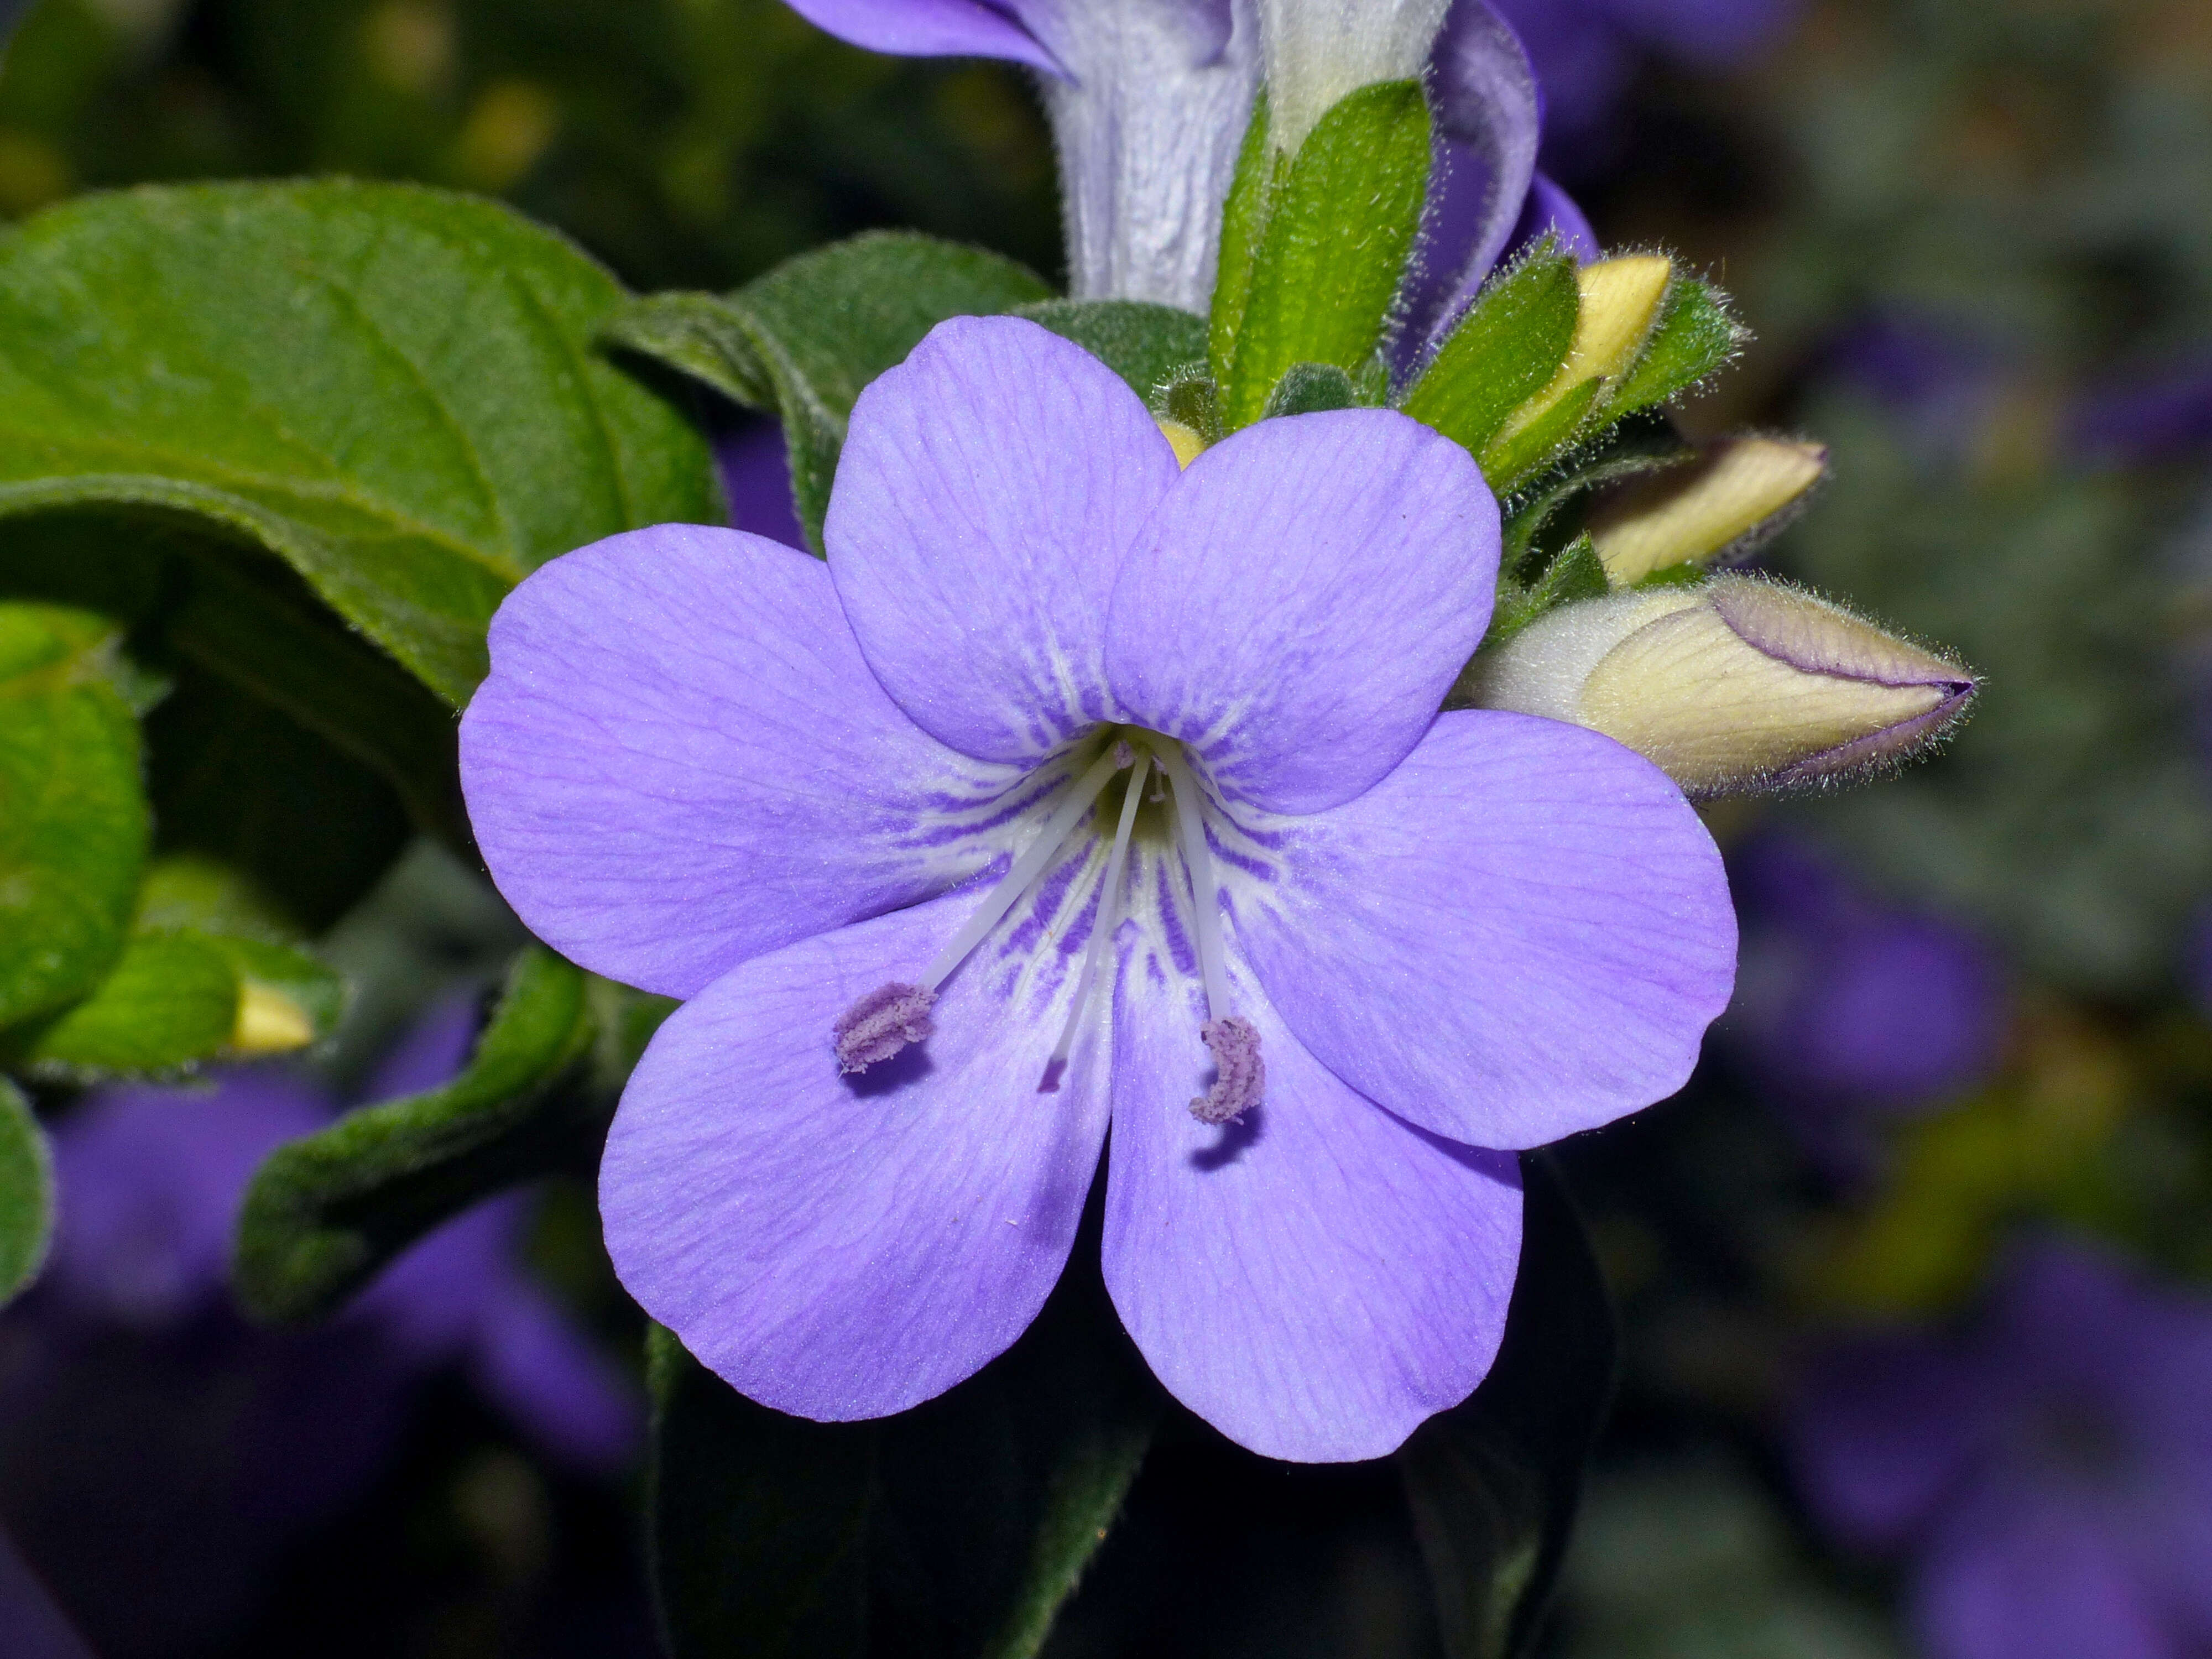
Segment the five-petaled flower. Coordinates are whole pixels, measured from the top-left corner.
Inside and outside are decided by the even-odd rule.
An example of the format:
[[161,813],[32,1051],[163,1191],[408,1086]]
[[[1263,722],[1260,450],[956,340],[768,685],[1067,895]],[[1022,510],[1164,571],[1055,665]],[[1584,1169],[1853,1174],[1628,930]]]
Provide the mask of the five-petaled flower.
[[1103,1267],[1121,1319],[1164,1384],[1232,1438],[1266,1455],[1315,1461],[1374,1457],[1474,1389],[1494,1358],[1519,1252],[1520,1195],[1513,1152],[1612,1120],[1678,1087],[1731,987],[1735,929],[1717,853],[1681,795],[1654,766],[1595,732],[1523,714],[1437,710],[1486,625],[1498,555],[1498,507],[1466,452],[1395,412],[1365,409],[1261,421],[1182,470],[1140,400],[1097,359],[1026,321],[964,319],[946,323],[859,400],[826,524],[827,563],[736,532],[670,525],[612,538],[548,564],[509,597],[491,629],[492,671],[462,726],[463,775],[479,842],[499,886],[538,933],[593,970],[684,1000],[636,1068],[609,1136],[600,1185],[608,1245],[624,1284],[709,1367],[769,1406],[823,1420],[892,1413],[958,1382],[1017,1339],[1062,1272],[1109,1133]]

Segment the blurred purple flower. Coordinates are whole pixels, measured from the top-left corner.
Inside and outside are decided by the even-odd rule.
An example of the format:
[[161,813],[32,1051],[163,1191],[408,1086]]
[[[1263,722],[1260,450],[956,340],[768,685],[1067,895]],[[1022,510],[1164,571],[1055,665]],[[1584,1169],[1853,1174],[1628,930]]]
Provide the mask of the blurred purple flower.
[[2171,460],[2212,446],[2212,352],[2201,351],[2155,374],[2113,382],[2081,398],[2069,413],[2063,441],[2068,453],[2093,464],[2126,465]]
[[[372,1484],[398,1444],[416,1386],[436,1370],[458,1365],[548,1454],[585,1470],[609,1473],[628,1465],[641,1433],[634,1388],[564,1318],[515,1262],[527,1196],[497,1199],[445,1225],[406,1253],[343,1316],[316,1330],[273,1331],[247,1327],[231,1309],[226,1287],[230,1235],[253,1169],[276,1145],[325,1127],[332,1108],[314,1082],[276,1066],[219,1073],[211,1090],[128,1086],[95,1091],[53,1128],[60,1218],[49,1272],[0,1322],[0,1511],[105,1653],[168,1650],[187,1632],[220,1630],[247,1604],[297,1529],[328,1520]],[[459,1069],[477,1024],[472,999],[443,1005],[386,1060],[368,1093],[377,1100],[432,1087]]]
[[1845,330],[1829,349],[1824,367],[1834,380],[1871,400],[1899,423],[1911,452],[1925,465],[1947,469],[1963,465],[1983,440],[2005,395],[2008,368],[2003,350],[1969,319],[1900,309],[1872,314]]
[[0,1652],[8,1659],[93,1659],[92,1653],[32,1569],[15,1549],[4,1528],[0,1528]]
[[1800,842],[1767,835],[1735,851],[1729,862],[1742,933],[1736,994],[1715,1035],[1820,1149],[1845,1152],[1862,1146],[1866,1115],[1910,1111],[1966,1091],[1989,1074],[1998,1060],[2007,1024],[2007,991],[1998,959],[1974,937],[1942,920],[1884,904],[1862,890],[1839,867]]
[[1917,1330],[1865,1336],[1832,1347],[1814,1364],[1788,1412],[1787,1438],[1809,1508],[1838,1539],[1852,1547],[1910,1554],[1912,1614],[1930,1659],[2190,1659],[2212,1650],[2212,1297],[2150,1285],[2099,1248],[2048,1240],[2020,1248],[1974,1328],[1955,1337]]
[[1696,70],[1736,65],[1776,40],[1800,9],[1800,0],[1495,0],[1496,5],[1520,35],[1544,91],[1547,143],[1577,148],[1606,128],[1641,57],[1651,55]]
[[1111,1120],[1104,1279],[1134,1340],[1170,1389],[1237,1441],[1277,1457],[1376,1457],[1474,1388],[1494,1353],[1518,1255],[1519,1180],[1511,1156],[1671,1093],[1728,990],[1735,936],[1717,855],[1694,814],[1656,768],[1578,726],[1490,712],[1435,713],[1487,620],[1498,537],[1497,508],[1466,451],[1393,411],[1346,410],[1255,423],[1181,468],[1145,405],[1097,358],[1025,320],[953,319],[860,398],[827,520],[827,564],[737,533],[672,525],[617,537],[548,563],[505,601],[491,629],[493,670],[463,719],[463,781],[479,842],[501,890],[537,933],[596,971],[687,1001],[657,1034],[623,1097],[601,1168],[609,1249],[632,1293],[726,1379],[777,1409],[835,1421],[892,1413],[953,1386],[1016,1340],[1062,1273]]

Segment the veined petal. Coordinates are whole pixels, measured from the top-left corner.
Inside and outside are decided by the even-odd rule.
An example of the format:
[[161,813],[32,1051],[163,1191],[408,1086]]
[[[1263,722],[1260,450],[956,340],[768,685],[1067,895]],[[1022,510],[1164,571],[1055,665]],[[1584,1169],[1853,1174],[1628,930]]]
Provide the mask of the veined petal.
[[860,649],[884,689],[921,728],[966,754],[1000,762],[1032,761],[1087,726],[1114,716],[1100,660],[1106,601],[1128,549],[1152,508],[1177,481],[1175,453],[1146,410],[1120,377],[1085,350],[1024,319],[957,318],[939,325],[906,361],[867,387],[855,407],[824,529],[830,572]]
[[1390,1453],[1426,1418],[1465,1399],[1488,1370],[1499,1344],[1519,1255],[1522,1197],[1516,1160],[1427,1135],[1355,1094],[1300,1045],[1242,964],[1231,963],[1238,1012],[1258,1027],[1267,1072],[1265,1099],[1238,1121],[1211,1128],[1189,1112],[1212,1068],[1195,1036],[1203,1006],[1191,981],[1140,946],[1127,957],[1115,1018],[1114,1115],[1103,1243],[1104,1277],[1122,1320],[1162,1382],[1231,1439],[1265,1455],[1307,1462],[1361,1460]]
[[1705,1026],[1726,1007],[1733,981],[1736,930],[1719,854],[1692,810],[1658,769],[1611,741],[1560,722],[1474,711],[1444,714],[1402,766],[1367,793],[1330,813],[1272,826],[1273,880],[1230,866],[1237,933],[1281,1017],[1322,1062],[1354,1088],[1423,1127],[1478,1146],[1530,1148],[1611,1121],[1671,1094],[1688,1078]]
[[1353,410],[1261,421],[1198,457],[1139,538],[1113,591],[1105,652],[1109,682],[1127,718],[1187,742],[1226,797],[1281,812],[1311,812],[1341,804],[1376,782],[1413,747],[1487,626],[1500,549],[1498,506],[1467,451],[1418,423],[1389,410]]
[[999,7],[976,0],[787,0],[793,9],[823,30],[854,45],[893,56],[972,56],[999,58],[1023,64],[1053,76],[1066,72],[1023,21],[1024,6]]
[[1002,850],[983,803],[1013,786],[1014,775],[949,750],[907,720],[867,671],[820,562],[763,538],[710,527],[666,526],[617,536],[546,564],[507,597],[490,625],[492,671],[463,718],[461,776],[477,842],[499,889],[537,935],[590,969],[665,995],[690,996],[749,956],[923,897],[975,871]]
[[1073,988],[1066,951],[1034,948],[1034,912],[1011,920],[945,984],[927,1042],[854,1078],[841,1075],[830,1034],[839,1014],[886,981],[908,980],[957,929],[975,896],[966,891],[753,959],[685,1005],[658,1032],[625,1091],[601,1164],[601,1207],[609,1250],[625,1287],[702,1360],[741,1391],[774,1408],[819,1420],[847,1420],[896,1413],[953,1386],[1012,1344],[1035,1316],[1064,1267],[1107,1127],[1103,1044],[1079,1042],[1057,1093],[1038,1088]]

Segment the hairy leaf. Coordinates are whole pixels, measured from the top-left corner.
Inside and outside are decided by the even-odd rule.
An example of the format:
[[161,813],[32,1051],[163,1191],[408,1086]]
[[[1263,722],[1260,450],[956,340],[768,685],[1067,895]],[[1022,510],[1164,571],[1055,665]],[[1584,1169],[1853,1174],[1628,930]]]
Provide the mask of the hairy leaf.
[[1519,1659],[1531,1651],[1568,1540],[1587,1462],[1610,1402],[1619,1343],[1610,1300],[1584,1229],[1548,1159],[1524,1153],[1524,1240],[1501,1352],[1491,1374],[1467,1402],[1424,1425],[1395,1455],[1434,1590],[1445,1648],[1453,1659]]
[[1251,271],[1249,289],[1223,383],[1226,422],[1232,430],[1261,417],[1277,381],[1295,362],[1329,363],[1353,375],[1364,370],[1379,344],[1417,232],[1431,165],[1430,117],[1418,82],[1379,82],[1357,90],[1330,110],[1309,135],[1272,196]]
[[1522,487],[1575,441],[1601,389],[1601,381],[1589,379],[1573,387],[1534,421],[1502,438],[1495,438],[1478,459],[1491,489],[1502,499]]
[[1178,371],[1205,360],[1206,320],[1190,313],[1164,305],[1123,300],[1079,301],[1053,300],[1023,307],[1016,313],[1084,347],[1118,373],[1139,397],[1149,403]]
[[55,1197],[52,1159],[44,1133],[22,1096],[3,1079],[0,1079],[0,1305],[3,1305],[32,1281],[43,1263],[51,1240]]
[[138,724],[112,674],[116,629],[92,613],[52,606],[0,604],[0,1027],[48,1014],[88,993],[114,965],[124,946],[148,844],[149,817],[141,785]]
[[1263,416],[1269,418],[1351,408],[1359,401],[1350,374],[1333,365],[1313,363],[1294,363],[1280,378],[1268,398]]
[[439,1224],[495,1188],[544,1169],[567,1152],[585,1118],[602,1110],[595,1095],[568,1088],[590,1055],[596,1030],[583,972],[557,956],[535,946],[520,956],[490,1020],[462,1073],[441,1089],[352,1112],[329,1128],[278,1149],[258,1171],[241,1211],[233,1280],[241,1304],[258,1317],[273,1321],[307,1319],[328,1311],[366,1283],[386,1261]]
[[1482,643],[1486,648],[1502,645],[1553,608],[1577,600],[1601,597],[1609,590],[1604,567],[1591,538],[1583,534],[1559,552],[1532,580],[1525,584],[1502,581],[1491,623]]
[[1537,250],[1487,284],[1407,395],[1402,410],[1480,456],[1510,414],[1552,382],[1572,343],[1579,307],[1576,262],[1547,239]]
[[231,952],[213,939],[191,931],[143,934],[130,940],[113,971],[85,999],[35,1033],[21,1059],[43,1073],[82,1078],[170,1072],[216,1054],[229,1046],[238,1019],[242,984]]
[[1116,1515],[1148,1447],[1161,1397],[1116,1321],[1098,1277],[1095,1229],[1037,1322],[1011,1350],[963,1384],[910,1412],[873,1424],[805,1423],[747,1401],[696,1364],[671,1334],[655,1330],[651,1353],[656,1404],[652,1508],[655,1584],[664,1628],[676,1659],[890,1653],[924,1659],[1032,1659]]
[[1214,381],[1225,384],[1250,295],[1252,270],[1272,207],[1274,192],[1288,169],[1288,158],[1278,156],[1269,141],[1269,101],[1264,87],[1255,97],[1224,210],[1215,287],[1210,311],[1206,356]]
[[848,420],[861,389],[902,361],[935,325],[955,315],[998,314],[1047,300],[1051,291],[1032,271],[1000,256],[916,234],[874,233],[795,258],[731,295],[670,294],[637,301],[609,321],[604,337],[615,347],[651,358],[690,375],[742,405],[775,413],[785,432],[798,514],[816,550]]
[[1616,417],[1656,405],[1688,391],[1725,365],[1742,347],[1748,335],[1729,312],[1725,295],[1700,280],[1685,276],[1675,279],[1665,307],[1639,359],[1614,391],[1607,409]]
[[319,180],[149,189],[78,199],[38,216],[0,245],[0,514],[94,504],[185,516],[266,550],[289,562],[324,599],[451,703],[463,702],[485,670],[483,627],[507,589],[543,561],[612,532],[659,521],[720,517],[705,443],[675,409],[592,352],[594,334],[625,299],[615,279],[564,240],[491,203],[405,186]]

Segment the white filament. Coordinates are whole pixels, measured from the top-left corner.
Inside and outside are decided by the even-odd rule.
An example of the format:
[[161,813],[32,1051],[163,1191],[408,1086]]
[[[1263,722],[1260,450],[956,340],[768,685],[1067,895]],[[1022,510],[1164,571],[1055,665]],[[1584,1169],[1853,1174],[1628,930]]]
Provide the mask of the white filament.
[[1111,945],[1112,935],[1118,923],[1121,888],[1133,826],[1152,763],[1150,752],[1139,755],[1129,781],[1107,864],[1104,882],[1091,936],[1079,975],[1074,1001],[1048,1066],[1063,1065],[1071,1054],[1082,1013]]
[[923,989],[935,991],[1016,903],[1058,851],[1077,823],[1088,812],[1120,764],[1115,749],[1109,747],[1081,776],[1066,800],[1054,811],[1043,828],[933,963],[919,982]]
[[1224,962],[1224,947],[1218,915],[1218,890],[1214,879],[1202,815],[1202,799],[1193,773],[1178,744],[1169,741],[1159,751],[1159,760],[1170,780],[1174,795],[1174,811],[1193,892],[1194,933],[1211,1020],[1224,1018],[1230,1007]]

